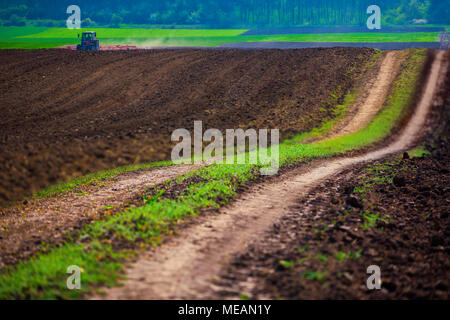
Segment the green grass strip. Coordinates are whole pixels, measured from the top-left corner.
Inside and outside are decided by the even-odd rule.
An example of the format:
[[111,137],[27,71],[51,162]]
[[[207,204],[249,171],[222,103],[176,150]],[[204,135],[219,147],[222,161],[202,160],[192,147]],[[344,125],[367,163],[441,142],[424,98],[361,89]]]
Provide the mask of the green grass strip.
[[[161,162],[153,162],[148,163],[124,166],[89,174],[62,182],[45,188],[35,194],[31,197],[47,197],[54,196],[58,194],[62,194],[77,188],[86,186],[90,184],[113,178],[120,174],[141,169],[155,168],[172,165],[172,161],[165,161]],[[338,92],[331,94],[330,102],[336,105],[333,110],[333,116],[323,120],[321,125],[309,131],[294,136],[284,141],[284,145],[293,144],[298,144],[304,141],[317,138],[331,131],[338,122],[345,116],[348,109],[355,101],[358,94],[356,91],[345,95],[342,104],[338,104],[338,97],[342,94]],[[369,71],[381,56],[381,51],[377,51],[364,67],[364,72]]]
[[[163,233],[170,233],[171,227],[178,221],[186,217],[198,215],[203,208],[220,207],[232,201],[239,187],[258,176],[259,165],[213,165],[185,175],[181,180],[196,176],[200,182],[189,185],[186,191],[175,199],[163,198],[161,193],[146,200],[146,204],[141,207],[133,208],[104,220],[94,222],[84,227],[76,243],[67,243],[29,260],[5,268],[0,275],[0,298],[6,299],[17,298],[39,299],[78,298],[84,293],[92,290],[92,285],[111,285],[116,283],[121,267],[120,261],[136,253],[132,249],[158,244]],[[403,113],[410,104],[426,58],[426,50],[409,50],[409,56],[394,86],[392,94],[383,108],[366,128],[354,134],[311,144],[295,145],[283,142],[280,146],[280,164],[285,165],[321,157],[328,157],[373,144],[387,137]],[[81,290],[66,290],[67,267],[71,265],[77,265],[83,268]]]
[[424,145],[422,145],[410,150],[408,150],[408,153],[411,158],[419,158],[429,154],[431,153],[426,149]]
[[[164,161],[160,162],[152,162],[140,164],[129,165],[92,173],[82,176],[67,180],[45,188],[29,197],[34,198],[49,197],[68,192],[81,187],[86,187],[90,184],[95,183],[102,182],[108,179],[111,179],[121,174],[142,169],[156,168],[173,165],[172,161]],[[356,94],[352,93],[346,95],[344,99],[344,103],[336,106],[334,110],[334,118],[325,120],[320,126],[315,128],[310,131],[295,136],[290,139],[284,141],[285,144],[297,144],[310,139],[316,138],[332,130],[335,124],[344,117],[349,105],[355,102]]]

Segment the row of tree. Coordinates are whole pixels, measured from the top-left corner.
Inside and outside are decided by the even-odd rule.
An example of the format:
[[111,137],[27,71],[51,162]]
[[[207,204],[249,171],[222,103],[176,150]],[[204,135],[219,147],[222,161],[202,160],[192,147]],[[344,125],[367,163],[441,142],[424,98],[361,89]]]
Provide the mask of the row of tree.
[[244,23],[252,25],[349,25],[364,25],[367,19],[366,9],[374,1],[364,0],[343,1],[331,0],[318,0],[314,1],[302,0],[247,0],[241,8],[241,19]]
[[444,0],[224,0],[98,0],[94,1],[88,0],[0,0],[0,19],[13,24],[30,20],[64,21],[67,17],[66,8],[70,5],[75,3],[81,7],[83,19],[89,18],[90,23],[97,23],[101,25],[138,24],[193,25],[203,25],[213,27],[271,27],[313,25],[364,25],[368,17],[366,10],[369,5],[376,4],[381,8],[383,22],[396,25],[409,24],[414,20],[425,19],[430,23],[439,24],[450,24],[450,14],[448,1]]

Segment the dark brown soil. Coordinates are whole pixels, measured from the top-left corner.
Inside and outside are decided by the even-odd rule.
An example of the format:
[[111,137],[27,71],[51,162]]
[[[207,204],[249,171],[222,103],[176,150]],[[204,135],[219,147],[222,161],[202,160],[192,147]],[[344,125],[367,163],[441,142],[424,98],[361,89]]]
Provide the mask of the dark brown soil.
[[[243,254],[236,256],[232,264],[225,270],[218,284],[225,289],[223,293],[224,297],[237,297],[243,293],[251,298],[309,299],[448,299],[450,282],[450,245],[449,241],[450,219],[450,169],[449,115],[447,111],[445,123],[445,135],[429,142],[427,148],[432,151],[431,155],[411,159],[405,154],[402,160],[397,157],[352,168],[321,184],[275,225],[266,238],[248,248]],[[369,265],[378,265],[381,270],[381,290],[368,290],[366,284],[369,276],[366,272]],[[371,226],[365,216],[368,212],[378,214],[379,218]],[[363,188],[365,192],[357,192]]]
[[[332,33],[364,33],[369,32],[365,25],[360,27],[356,26],[345,26],[338,27],[334,26],[332,27],[301,27],[283,28],[261,29],[255,29],[246,31],[241,35],[270,35],[293,34],[309,34]],[[445,31],[445,28],[439,27],[397,27],[383,26],[382,30],[373,30],[370,32],[377,33],[398,33],[429,32],[441,32]]]
[[374,52],[368,49],[335,48],[329,49],[243,51],[239,50],[155,50],[104,52],[75,52],[63,50],[0,50],[0,176],[0,202],[17,200],[50,184],[94,171],[137,162],[167,159],[170,154],[170,134],[177,128],[192,129],[194,120],[202,120],[205,128],[280,128],[283,136],[311,129],[327,116],[332,116],[330,94],[334,92],[341,96],[353,83],[361,66]]

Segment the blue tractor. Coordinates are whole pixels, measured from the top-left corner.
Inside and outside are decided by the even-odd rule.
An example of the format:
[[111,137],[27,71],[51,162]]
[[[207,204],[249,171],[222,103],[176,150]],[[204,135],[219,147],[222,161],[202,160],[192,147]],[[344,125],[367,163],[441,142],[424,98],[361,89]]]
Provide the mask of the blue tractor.
[[85,51],[90,50],[99,50],[100,48],[98,39],[96,39],[96,32],[88,31],[90,32],[84,32],[82,33],[81,44],[77,44],[77,50],[81,50]]

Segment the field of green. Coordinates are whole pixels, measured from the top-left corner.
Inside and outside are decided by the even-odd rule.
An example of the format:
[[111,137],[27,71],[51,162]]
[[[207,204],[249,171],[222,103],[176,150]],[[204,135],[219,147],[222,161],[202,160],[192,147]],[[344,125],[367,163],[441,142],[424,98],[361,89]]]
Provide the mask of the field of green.
[[330,34],[300,34],[278,35],[260,35],[254,36],[240,35],[248,30],[224,29],[135,29],[93,28],[77,30],[70,30],[66,28],[22,27],[0,27],[0,49],[26,49],[53,48],[68,45],[78,44],[78,35],[83,31],[96,31],[102,45],[135,45],[143,47],[156,47],[160,46],[171,47],[213,47],[223,44],[245,42],[362,42],[431,42],[438,41],[438,32],[390,33],[352,33]]

